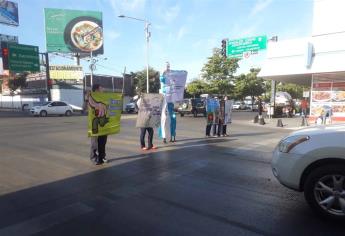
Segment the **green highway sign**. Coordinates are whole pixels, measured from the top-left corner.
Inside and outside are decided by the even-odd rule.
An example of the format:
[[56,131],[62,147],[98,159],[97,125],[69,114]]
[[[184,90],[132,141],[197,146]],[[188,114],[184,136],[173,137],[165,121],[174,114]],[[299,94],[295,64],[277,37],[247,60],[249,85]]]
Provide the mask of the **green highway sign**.
[[267,40],[267,36],[256,36],[258,37],[253,37],[237,39],[233,40],[227,40],[226,54],[228,58],[242,58],[244,54],[249,53],[255,54],[258,50],[261,50],[266,49]]
[[27,45],[12,43],[8,43],[8,60],[9,70],[13,72],[23,72],[27,71],[32,72],[39,72],[40,70],[39,55],[39,48],[36,46]]

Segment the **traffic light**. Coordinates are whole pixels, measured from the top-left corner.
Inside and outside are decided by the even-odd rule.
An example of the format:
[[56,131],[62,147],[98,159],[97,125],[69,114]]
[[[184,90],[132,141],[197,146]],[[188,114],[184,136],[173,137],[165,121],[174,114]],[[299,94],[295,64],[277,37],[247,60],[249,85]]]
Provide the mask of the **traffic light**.
[[2,42],[1,45],[1,51],[3,64],[3,68],[4,70],[8,70],[9,68],[8,58],[9,56],[9,51],[7,45],[7,43],[6,42]]
[[221,43],[222,43],[221,52],[222,55],[225,59],[226,57],[226,50],[227,42],[226,41],[228,40],[224,39],[223,39]]

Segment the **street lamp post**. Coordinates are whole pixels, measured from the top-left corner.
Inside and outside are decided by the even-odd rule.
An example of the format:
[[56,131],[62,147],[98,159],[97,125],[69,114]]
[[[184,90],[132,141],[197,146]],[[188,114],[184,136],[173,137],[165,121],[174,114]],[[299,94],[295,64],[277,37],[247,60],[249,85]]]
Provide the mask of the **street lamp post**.
[[147,93],[149,93],[149,39],[151,36],[151,32],[149,32],[149,27],[151,24],[151,23],[144,19],[143,19],[132,17],[127,16],[123,15],[119,15],[118,17],[123,18],[127,18],[135,20],[144,22],[145,24],[145,28],[146,46],[146,73]]

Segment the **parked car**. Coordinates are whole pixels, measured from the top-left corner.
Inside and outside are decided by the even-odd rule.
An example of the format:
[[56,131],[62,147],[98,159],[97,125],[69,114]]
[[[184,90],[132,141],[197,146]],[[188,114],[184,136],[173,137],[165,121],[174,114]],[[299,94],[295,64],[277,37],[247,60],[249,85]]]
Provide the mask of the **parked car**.
[[131,102],[127,104],[126,105],[125,109],[127,113],[138,113],[138,108],[136,104],[136,102]]
[[320,126],[304,129],[294,132],[280,141],[273,154],[272,167],[274,176],[284,185],[289,188],[299,191],[303,191],[307,202],[319,214],[335,219],[345,220],[345,124],[338,124],[329,126]]
[[195,98],[191,99],[186,99],[181,102],[178,108],[178,111],[181,117],[182,117],[186,114],[193,114],[194,117],[197,117],[198,114],[203,114],[201,115],[206,116],[206,111],[205,100],[200,98]]
[[233,108],[235,110],[242,110],[246,109],[246,106],[244,102],[236,101],[235,103],[234,101]]
[[49,115],[62,115],[71,116],[73,113],[73,109],[71,106],[64,102],[58,101],[50,101],[37,106],[32,107],[30,110],[31,114],[35,116],[38,116],[45,117]]

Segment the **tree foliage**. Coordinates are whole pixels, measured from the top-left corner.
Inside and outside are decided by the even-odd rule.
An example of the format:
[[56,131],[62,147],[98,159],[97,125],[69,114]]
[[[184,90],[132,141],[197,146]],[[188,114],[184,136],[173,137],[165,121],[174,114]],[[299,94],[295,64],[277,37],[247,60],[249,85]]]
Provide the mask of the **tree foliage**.
[[[146,83],[147,85],[146,78],[146,69],[143,69],[143,70],[135,72],[131,72],[131,75],[133,79],[133,94],[146,93]],[[159,79],[160,75],[159,71],[157,71],[150,67],[149,70],[149,92],[152,93],[158,93],[159,91],[160,85],[160,81]]]
[[209,86],[205,81],[200,79],[195,79],[197,80],[194,80],[190,83],[187,85],[186,92],[194,97],[197,97],[201,95],[201,94],[208,93],[209,91]]
[[281,91],[288,92],[294,100],[295,99],[303,99],[303,90],[307,89],[306,88],[306,87],[300,85],[288,83],[279,83],[277,86],[277,91]]
[[209,57],[207,62],[204,66],[202,70],[202,77],[208,82],[209,86],[209,92],[213,93],[217,93],[227,95],[231,94],[233,86],[234,74],[239,66],[238,65],[238,59],[228,59],[223,57],[221,53],[221,49],[215,48],[213,51],[213,56]]
[[246,74],[247,75],[242,74],[238,77],[237,78],[235,85],[235,97],[242,100],[249,95],[254,103],[255,97],[260,96],[265,92],[265,83],[263,79],[257,77],[258,72],[259,73],[260,69],[256,69],[252,68],[251,70],[250,68],[250,73]]

